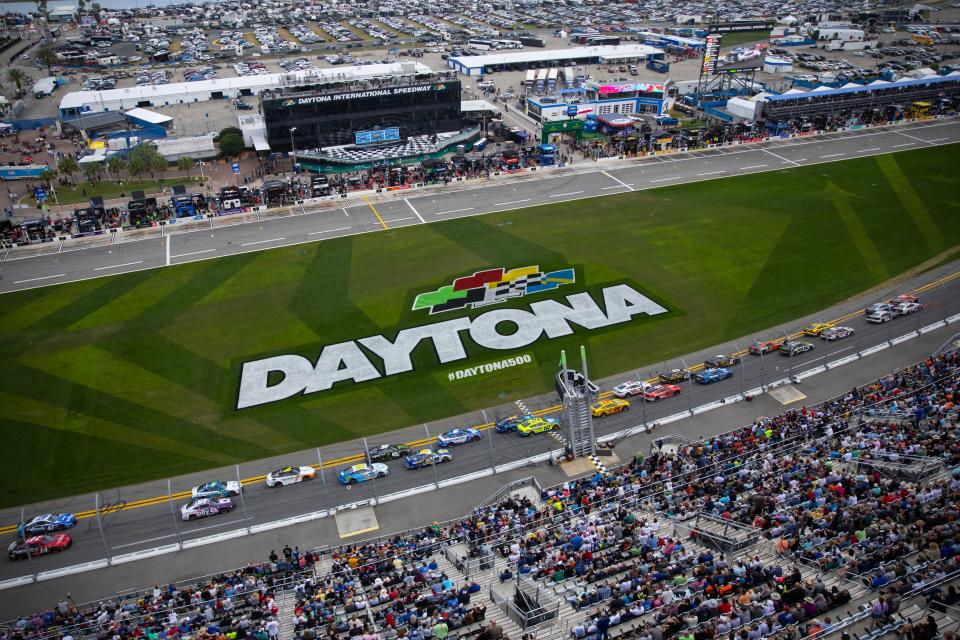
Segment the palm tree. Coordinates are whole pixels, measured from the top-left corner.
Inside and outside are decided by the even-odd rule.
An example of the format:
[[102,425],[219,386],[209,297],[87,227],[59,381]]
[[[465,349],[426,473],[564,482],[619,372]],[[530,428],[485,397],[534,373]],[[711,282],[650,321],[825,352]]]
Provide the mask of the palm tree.
[[7,70],[7,79],[16,85],[18,92],[22,90],[22,84],[26,78],[25,72],[21,69],[14,67]]
[[181,170],[186,172],[188,178],[190,177],[190,173],[194,165],[193,159],[188,157],[181,157],[176,161],[177,168]]
[[106,165],[109,172],[113,174],[118,183],[120,181],[120,172],[124,165],[123,160],[117,156],[113,156],[108,159]]
[[50,46],[44,46],[37,50],[36,59],[46,65],[48,70],[48,74],[52,75],[51,67],[57,60],[56,54]]
[[87,181],[91,183],[95,183],[99,180],[100,168],[99,163],[90,162],[83,165],[83,173]]
[[72,180],[73,175],[80,171],[80,167],[77,161],[73,157],[68,155],[59,161],[59,172],[64,175],[68,176]]

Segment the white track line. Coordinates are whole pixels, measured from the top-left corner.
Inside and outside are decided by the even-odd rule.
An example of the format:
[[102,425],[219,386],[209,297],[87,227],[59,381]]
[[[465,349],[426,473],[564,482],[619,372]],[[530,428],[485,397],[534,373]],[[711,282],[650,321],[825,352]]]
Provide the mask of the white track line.
[[725,173],[725,171],[723,170],[719,170],[715,171],[696,174],[697,177],[707,176]]
[[285,240],[285,238],[281,237],[272,239],[257,241],[242,244],[239,246],[243,247],[261,244],[265,243],[276,242]]
[[316,235],[320,234],[331,233],[339,231],[348,230],[352,229],[352,227],[341,227],[343,228],[338,228],[321,231],[317,231],[308,233],[308,235]]
[[504,206],[521,203],[528,202],[532,199],[529,198],[513,201],[495,203],[491,206]]
[[552,194],[547,197],[553,198],[556,198],[575,195],[582,194],[584,190],[580,190],[578,191],[571,192],[556,194]]
[[834,153],[832,154],[826,154],[821,156],[822,159],[837,157],[845,155],[845,153]]
[[872,152],[879,151],[882,149],[878,147],[875,148],[871,148],[859,150],[858,149],[857,153],[868,153]]
[[911,146],[917,144],[914,142],[906,142],[908,143],[904,143],[896,145],[892,145],[891,148],[898,148],[907,146]]
[[442,215],[462,212],[474,210],[474,207],[469,207],[465,208],[438,212],[433,213],[435,215]]
[[396,219],[387,220],[386,222],[390,222],[391,223],[395,222],[404,221],[415,219],[413,215],[409,217],[405,217]]
[[796,161],[790,160],[771,151],[767,149],[761,149],[766,153],[770,155],[779,159],[785,163],[791,164],[795,166],[800,166]]
[[172,237],[167,235],[165,244],[166,260],[166,266],[170,266],[171,262],[171,249]]
[[209,249],[201,250],[180,254],[172,255],[171,258],[177,258],[206,253],[213,252],[217,249]]
[[760,164],[758,165],[753,165],[740,168],[740,170],[749,170],[753,169],[764,168],[768,166],[767,164]]
[[[632,191],[634,190],[631,184],[628,184],[620,180],[605,170],[599,172],[618,183],[616,186],[624,187]],[[606,189],[615,188],[615,187],[603,187],[602,189]]]
[[681,176],[674,176],[670,177],[662,178],[650,180],[651,183],[656,183],[666,181],[681,179],[683,177]]
[[409,199],[404,200],[411,210],[416,216],[420,221],[420,222],[425,224],[425,221]]
[[64,277],[66,274],[62,273],[59,274],[41,277],[17,281],[14,281],[14,284],[18,284],[31,282],[43,280],[60,277]]
[[95,268],[92,270],[96,271],[119,268],[140,264],[144,261],[140,261],[131,262],[114,265],[111,265]]

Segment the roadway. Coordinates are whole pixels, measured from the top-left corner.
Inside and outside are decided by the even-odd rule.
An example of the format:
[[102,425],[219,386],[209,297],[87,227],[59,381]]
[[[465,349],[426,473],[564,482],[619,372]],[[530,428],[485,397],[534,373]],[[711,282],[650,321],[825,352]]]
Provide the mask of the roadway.
[[[550,433],[523,439],[515,433],[499,434],[491,429],[493,419],[526,412],[542,415],[556,414],[556,395],[545,395],[394,432],[388,438],[369,442],[370,447],[381,441],[404,442],[419,445],[454,426],[478,426],[485,437],[479,442],[453,448],[454,462],[416,471],[406,470],[400,461],[391,463],[389,477],[348,488],[337,483],[336,471],[361,459],[365,444],[360,439],[271,459],[176,478],[169,481],[155,481],[104,492],[97,498],[87,495],[26,506],[24,514],[68,511],[82,515],[73,531],[75,545],[68,553],[36,559],[33,567],[42,572],[104,558],[107,552],[114,556],[207,536],[326,509],[416,487],[427,485],[560,449],[563,445]],[[954,262],[880,291],[872,292],[758,337],[771,338],[794,333],[812,319],[841,322],[857,330],[854,336],[831,344],[814,337],[815,350],[790,359],[773,352],[764,356],[745,355],[729,380],[705,386],[685,382],[680,396],[645,405],[634,398],[630,411],[595,421],[598,435],[608,435],[705,405],[865,350],[960,312],[960,272]],[[235,512],[191,522],[179,522],[174,516],[190,487],[214,478],[245,480],[244,500]],[[918,291],[925,310],[879,326],[863,322],[861,311],[867,303],[908,291]],[[628,378],[649,377],[656,371],[685,366],[697,367],[710,354],[743,350],[751,336],[673,361],[655,364],[643,371],[598,381],[604,390]],[[285,464],[314,465],[321,469],[319,479],[290,487],[266,488],[262,475]],[[32,570],[28,562],[20,561],[0,564],[0,580],[26,575]],[[0,524],[6,540],[13,540],[12,525],[20,518],[20,509],[0,510]],[[898,364],[895,347],[861,361],[885,358]],[[937,331],[945,341],[955,329],[951,327]],[[98,520],[94,506],[99,505],[102,510]],[[671,433],[674,427],[663,427],[662,433]]]
[[624,161],[601,163],[579,160],[572,166],[522,174],[509,179],[453,183],[445,188],[409,191],[347,200],[343,206],[305,209],[304,214],[235,224],[224,222],[212,229],[202,229],[125,242],[121,233],[113,244],[89,246],[54,243],[6,252],[0,261],[0,293],[130,272],[364,233],[384,231],[457,218],[699,181],[774,171],[887,153],[960,142],[960,121],[937,120],[883,128],[871,128],[812,137],[802,137],[753,145],[739,145]]

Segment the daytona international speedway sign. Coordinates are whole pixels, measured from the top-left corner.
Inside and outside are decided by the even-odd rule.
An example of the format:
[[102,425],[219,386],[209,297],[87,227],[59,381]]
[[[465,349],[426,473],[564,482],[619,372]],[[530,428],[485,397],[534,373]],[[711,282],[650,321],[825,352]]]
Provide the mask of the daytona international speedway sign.
[[[381,334],[324,346],[315,362],[300,355],[283,355],[242,363],[237,409],[241,409],[279,401],[300,394],[309,394],[329,390],[338,382],[350,381],[358,383],[414,371],[412,351],[423,342],[429,341],[440,365],[469,358],[462,339],[466,336],[479,347],[502,351],[524,348],[543,338],[552,339],[573,335],[575,326],[585,330],[594,330],[628,322],[637,314],[656,315],[668,312],[665,308],[625,283],[604,287],[600,292],[600,303],[588,291],[566,295],[565,302],[550,299],[531,302],[527,309],[513,308],[491,309],[473,317],[461,317],[400,330],[392,341]],[[452,284],[416,296],[412,311],[427,311],[430,315],[456,310],[477,309],[575,284],[575,271],[571,269],[543,273],[536,265],[507,270],[502,268],[481,271],[455,280]],[[282,375],[280,382],[270,384],[271,376]]]

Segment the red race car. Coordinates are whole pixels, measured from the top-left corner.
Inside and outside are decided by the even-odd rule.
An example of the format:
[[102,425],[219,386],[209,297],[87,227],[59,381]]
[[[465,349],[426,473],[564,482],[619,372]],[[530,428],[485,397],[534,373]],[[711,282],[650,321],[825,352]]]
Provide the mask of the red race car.
[[51,553],[58,553],[67,549],[72,545],[72,539],[70,535],[66,534],[57,534],[53,535],[40,535],[27,538],[25,542],[21,540],[14,541],[8,547],[8,555],[11,560],[23,559],[27,558],[28,553],[34,557]]
[[657,384],[659,385],[648,386],[643,394],[644,400],[649,402],[653,402],[680,394],[681,390],[681,386],[670,384]]
[[782,340],[760,341],[755,341],[749,348],[749,352],[754,355],[759,355],[779,350],[784,341]]

